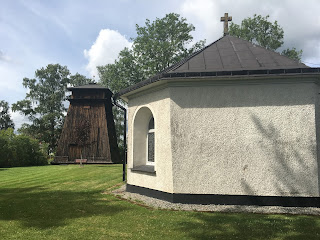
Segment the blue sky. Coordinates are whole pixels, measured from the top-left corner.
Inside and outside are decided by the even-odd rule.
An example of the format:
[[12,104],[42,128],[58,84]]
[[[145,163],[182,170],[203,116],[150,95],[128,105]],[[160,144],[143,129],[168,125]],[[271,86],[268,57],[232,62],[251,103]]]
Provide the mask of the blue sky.
[[[73,75],[78,72],[89,77],[95,75],[95,79],[98,80],[95,66],[113,62],[121,49],[130,45],[130,37],[135,37],[135,24],[143,25],[146,19],[153,21],[156,17],[161,18],[166,14],[172,12],[178,13],[196,26],[196,30],[193,34],[195,41],[206,39],[208,44],[222,36],[223,26],[219,19],[227,11],[233,18],[233,22],[240,23],[243,18],[250,17],[254,14],[269,15],[271,21],[277,20],[285,31],[284,47],[295,47],[304,51],[302,61],[313,67],[320,67],[320,0],[306,0],[302,2],[298,0],[267,0],[263,1],[247,0],[154,0],[89,0],[0,0],[0,100],[6,100],[11,104],[24,98],[27,90],[23,88],[22,81],[24,77],[33,78],[35,70],[52,63],[57,63],[67,66]],[[17,127],[25,120],[17,113],[11,113]]]

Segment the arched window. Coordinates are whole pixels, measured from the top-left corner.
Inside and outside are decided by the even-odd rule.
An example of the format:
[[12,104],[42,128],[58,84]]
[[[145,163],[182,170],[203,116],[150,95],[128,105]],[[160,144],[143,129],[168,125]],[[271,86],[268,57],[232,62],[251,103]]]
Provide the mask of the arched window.
[[134,117],[133,124],[133,146],[132,144],[133,149],[132,154],[133,152],[133,170],[145,170],[151,172],[155,172],[154,168],[155,160],[155,151],[156,141],[155,124],[154,115],[148,107],[144,106],[137,111]]
[[150,164],[154,164],[154,154],[155,146],[154,142],[155,138],[154,123],[154,118],[152,117],[149,122],[148,126],[147,143],[147,163]]

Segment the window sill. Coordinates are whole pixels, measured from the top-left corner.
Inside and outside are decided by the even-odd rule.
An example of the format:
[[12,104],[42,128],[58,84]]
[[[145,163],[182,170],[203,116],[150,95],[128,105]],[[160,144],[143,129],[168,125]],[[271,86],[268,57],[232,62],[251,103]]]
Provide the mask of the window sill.
[[154,174],[155,176],[156,171],[154,170],[154,166],[152,165],[140,165],[142,166],[138,166],[131,168],[131,171],[135,172],[139,172],[143,173]]

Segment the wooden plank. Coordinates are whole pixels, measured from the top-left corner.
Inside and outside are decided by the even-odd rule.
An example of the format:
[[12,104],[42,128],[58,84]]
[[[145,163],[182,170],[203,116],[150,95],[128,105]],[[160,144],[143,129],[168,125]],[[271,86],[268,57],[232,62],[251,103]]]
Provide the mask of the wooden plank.
[[75,159],[75,163],[87,163],[87,159]]

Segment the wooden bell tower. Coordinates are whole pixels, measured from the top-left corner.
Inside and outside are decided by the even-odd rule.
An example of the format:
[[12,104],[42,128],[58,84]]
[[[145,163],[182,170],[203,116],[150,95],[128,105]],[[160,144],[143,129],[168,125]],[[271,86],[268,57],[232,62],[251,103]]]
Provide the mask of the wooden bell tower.
[[66,163],[74,163],[80,159],[87,163],[119,163],[120,161],[119,149],[118,149],[112,110],[112,100],[111,102],[112,93],[109,89],[97,84],[91,84],[67,89],[73,92],[70,98],[69,97],[70,104],[58,145],[56,155],[53,163],[57,164]]

